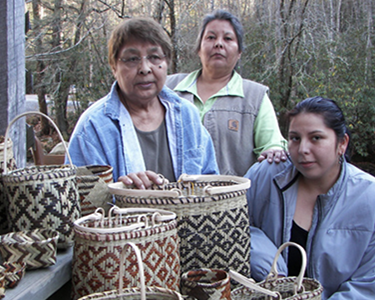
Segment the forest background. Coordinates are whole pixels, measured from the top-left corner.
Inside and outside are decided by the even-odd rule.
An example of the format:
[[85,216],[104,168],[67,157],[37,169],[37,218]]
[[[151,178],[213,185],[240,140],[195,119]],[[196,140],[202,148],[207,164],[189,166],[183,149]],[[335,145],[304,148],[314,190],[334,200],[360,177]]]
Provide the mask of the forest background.
[[[173,42],[173,59],[168,73],[189,72],[199,68],[199,60],[193,48],[203,16],[215,9],[225,9],[238,16],[244,27],[244,49],[237,71],[244,77],[270,86],[270,96],[278,116],[281,129],[285,137],[286,124],[285,113],[297,103],[305,98],[318,95],[336,100],[345,113],[352,136],[352,160],[359,164],[365,162],[368,171],[375,162],[375,115],[374,20],[375,4],[370,0],[162,0],[29,0],[26,3],[26,44],[27,94],[37,94],[40,111],[48,114],[46,98],[54,103],[53,117],[67,141],[79,116],[89,103],[96,101],[108,93],[114,80],[107,59],[107,42],[112,29],[123,19],[138,16],[152,17],[162,25]],[[46,120],[40,120],[40,136],[50,136],[52,131]],[[68,113],[67,106],[68,100],[74,100],[75,112]]]

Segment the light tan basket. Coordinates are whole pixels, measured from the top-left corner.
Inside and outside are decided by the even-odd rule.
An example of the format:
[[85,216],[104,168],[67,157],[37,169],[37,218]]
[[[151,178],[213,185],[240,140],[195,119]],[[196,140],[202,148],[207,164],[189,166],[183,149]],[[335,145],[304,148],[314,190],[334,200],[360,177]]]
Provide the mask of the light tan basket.
[[[123,248],[121,255],[121,262],[125,262],[126,250],[125,252],[126,247],[130,246],[134,250],[137,260],[138,269],[140,284],[140,288],[136,287],[123,289],[123,280],[120,280],[118,290],[107,291],[105,292],[92,294],[79,298],[79,300],[90,300],[99,299],[104,300],[108,299],[123,300],[144,300],[148,299],[157,300],[183,300],[182,296],[176,291],[164,288],[159,287],[151,286],[146,287],[145,282],[144,270],[143,267],[141,253],[138,247],[134,243],[128,242]],[[123,278],[124,274],[124,263],[121,263],[120,266],[119,279]]]
[[[320,300],[323,290],[323,288],[317,280],[303,277],[306,269],[306,253],[302,246],[292,242],[287,242],[280,246],[275,256],[270,272],[265,280],[259,283],[255,283],[255,281],[244,276],[232,270],[229,271],[230,277],[244,286],[242,286],[232,291],[231,296],[231,300],[264,300],[268,299],[299,300],[305,299],[314,300]],[[277,264],[278,258],[283,250],[289,246],[295,246],[300,250],[302,257],[302,263],[300,272],[298,277],[278,277]]]

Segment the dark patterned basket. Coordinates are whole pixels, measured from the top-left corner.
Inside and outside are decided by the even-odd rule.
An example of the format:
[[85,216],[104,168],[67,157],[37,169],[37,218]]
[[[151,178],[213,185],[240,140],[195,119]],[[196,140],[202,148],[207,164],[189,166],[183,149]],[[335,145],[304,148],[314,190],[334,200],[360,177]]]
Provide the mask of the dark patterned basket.
[[[270,272],[264,281],[257,283],[252,279],[250,279],[232,270],[229,271],[230,277],[243,285],[243,286],[236,289],[231,292],[231,300],[265,300],[269,299],[298,300],[308,299],[311,300],[320,300],[323,290],[323,288],[317,280],[303,277],[306,269],[306,253],[302,246],[292,242],[287,242],[280,246],[275,256]],[[302,257],[302,263],[300,272],[298,277],[278,277],[277,264],[278,258],[283,250],[289,246],[295,246],[300,250]]]
[[[80,217],[79,196],[76,180],[76,168],[73,164],[65,144],[63,142],[70,165],[59,165],[37,166],[14,170],[8,173],[8,169],[6,166],[3,173],[3,180],[7,196],[7,209],[8,217],[12,231],[16,231],[31,230],[41,228],[48,228],[56,230],[59,232],[58,248],[66,248],[72,246],[74,237],[73,222]],[[9,129],[14,122],[25,115],[32,114],[38,114],[48,119],[54,126],[61,140],[63,141],[63,137],[54,122],[47,116],[39,112],[30,112],[19,115],[10,122],[6,132],[5,138],[7,138],[9,133]],[[7,151],[5,147],[4,152],[4,159]]]
[[0,234],[4,234],[9,232],[10,228],[7,216],[6,203],[7,199],[2,176],[4,170],[3,165],[4,167],[4,148],[7,147],[7,156],[6,154],[7,167],[9,170],[13,170],[17,169],[15,160],[13,156],[13,144],[11,140],[12,139],[8,139],[7,143],[4,142],[4,137],[0,136]]
[[59,235],[57,231],[48,229],[34,229],[36,230],[27,231],[13,232],[0,236],[0,251],[4,261],[21,262],[26,262],[26,269],[33,269],[44,268],[55,264],[56,262],[57,243]]
[[26,269],[26,264],[27,263],[19,261],[21,262],[3,262],[0,266],[0,273],[4,273],[5,277],[5,282],[6,288],[15,288],[23,277],[25,273]]
[[[120,260],[122,262],[126,262],[126,254],[125,247],[130,246],[134,249],[136,259],[135,264],[139,265],[137,269],[133,271],[139,274],[140,287],[123,288],[123,283],[121,279],[117,290],[107,291],[100,293],[96,293],[92,294],[79,298],[79,300],[99,300],[97,299],[106,300],[108,299],[121,300],[184,300],[181,296],[177,291],[165,288],[154,286],[146,286],[145,282],[144,269],[143,267],[141,253],[139,249],[134,243],[129,242],[125,244],[122,250]],[[123,278],[124,274],[124,263],[121,263],[120,264],[119,278]]]
[[[149,285],[178,290],[180,273],[179,248],[179,241],[176,228],[177,224],[176,216],[173,212],[151,209],[121,209],[115,206],[109,210],[108,217],[104,217],[104,209],[99,209],[93,214],[81,218],[74,223],[75,237],[72,272],[73,300],[86,295],[116,289],[119,285],[119,275],[122,248],[129,242],[135,243],[142,251],[144,260],[146,281]],[[130,253],[125,256],[125,267],[126,271],[122,282],[126,288],[136,286],[139,279],[139,272],[133,269],[136,262],[134,254]]]
[[107,212],[110,207],[108,203],[112,203],[112,196],[108,189],[107,183],[108,184],[113,182],[113,174],[112,176],[113,168],[108,165],[92,165],[88,166],[77,167],[77,185],[80,198],[81,215],[84,216],[95,212],[96,209],[100,207],[105,209]]
[[150,190],[139,190],[125,185],[121,182],[109,184],[109,188],[116,198],[116,205],[123,207],[148,207],[169,210],[176,213],[178,222],[178,233],[180,240],[181,273],[191,270],[204,268],[229,270],[229,268],[250,276],[250,235],[248,209],[246,197],[246,191],[250,186],[250,180],[242,177],[215,175],[182,175],[178,182],[165,184],[161,186],[155,186]]

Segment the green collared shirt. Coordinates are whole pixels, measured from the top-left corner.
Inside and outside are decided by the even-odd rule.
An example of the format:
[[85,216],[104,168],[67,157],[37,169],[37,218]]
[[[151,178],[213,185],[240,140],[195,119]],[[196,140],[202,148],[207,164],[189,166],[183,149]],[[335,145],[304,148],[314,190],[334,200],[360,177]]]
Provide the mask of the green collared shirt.
[[[254,152],[257,156],[265,150],[273,148],[274,149],[285,149],[287,143],[281,134],[272,104],[267,93],[266,92],[260,106],[259,111],[254,124]],[[228,84],[215,94],[212,95],[204,104],[197,92],[197,79],[201,72],[201,70],[197,70],[191,73],[174,88],[175,91],[184,92],[188,92],[194,95],[194,104],[199,110],[202,123],[205,115],[212,107],[218,97],[227,96],[237,96],[244,98],[245,96],[243,90],[243,79],[235,70],[232,77]],[[266,128],[275,128],[275,130],[263,130]]]

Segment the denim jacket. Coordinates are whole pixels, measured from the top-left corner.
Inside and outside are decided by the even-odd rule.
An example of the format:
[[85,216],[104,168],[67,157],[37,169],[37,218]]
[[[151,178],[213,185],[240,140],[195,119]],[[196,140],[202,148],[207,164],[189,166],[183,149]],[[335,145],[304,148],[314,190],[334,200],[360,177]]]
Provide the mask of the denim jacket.
[[[76,166],[91,165],[111,165],[113,169],[113,177],[116,182],[119,176],[140,171],[145,171],[145,165],[142,153],[130,114],[120,100],[116,89],[117,81],[112,86],[110,93],[90,106],[81,116],[77,123],[69,143],[69,152],[73,162]],[[182,174],[219,174],[212,141],[208,133],[201,124],[198,112],[194,105],[180,98],[172,91],[165,86],[159,94],[159,99],[166,109],[165,118],[169,147],[176,180]]]
[[[307,258],[307,277],[318,279],[324,289],[322,299],[373,299],[375,294],[375,178],[344,161],[341,171],[340,177],[327,194],[319,195],[313,211],[312,225],[308,235],[306,248]],[[245,176],[251,179],[252,183],[247,195],[251,224],[251,274],[255,280],[263,280],[270,270],[276,250],[281,244],[290,240],[292,223],[295,210],[298,184],[299,173],[289,161],[284,163],[270,165],[267,161],[253,165]],[[281,274],[287,275],[287,249],[283,253],[283,258],[279,258],[278,267]]]

